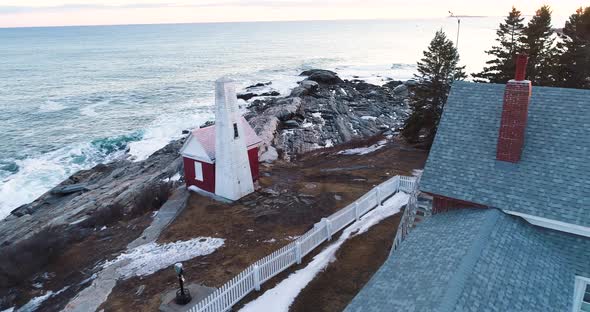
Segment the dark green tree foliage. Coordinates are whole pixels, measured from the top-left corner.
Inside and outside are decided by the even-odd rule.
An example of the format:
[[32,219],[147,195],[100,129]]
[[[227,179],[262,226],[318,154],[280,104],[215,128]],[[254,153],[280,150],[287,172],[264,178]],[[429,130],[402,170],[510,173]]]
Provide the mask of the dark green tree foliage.
[[560,65],[559,70],[559,85],[565,87],[571,88],[590,89],[590,6],[584,9],[580,7],[575,14],[571,15],[563,30],[564,51],[559,60]]
[[461,80],[467,78],[463,67],[458,66],[459,60],[459,55],[457,50],[452,41],[447,38],[444,32],[441,30],[436,33],[427,50],[423,52],[424,56],[417,64],[418,73],[415,77],[418,83],[411,97],[411,106],[413,110],[412,115],[409,117],[403,130],[403,135],[411,142],[424,142],[430,145],[436,133],[436,130],[445,104],[447,100],[451,84],[455,80]]
[[509,13],[504,22],[500,24],[496,33],[498,45],[493,46],[491,50],[485,52],[494,58],[486,62],[487,66],[479,73],[473,75],[476,81],[482,82],[501,83],[505,83],[514,78],[515,70],[515,55],[523,50],[523,34],[524,26],[523,22],[524,18],[521,16],[521,12],[514,7]]
[[529,58],[527,69],[527,77],[534,85],[545,86],[551,86],[555,85],[558,66],[558,60],[560,52],[558,46],[555,42],[555,38],[551,23],[551,10],[549,6],[545,5],[540,8],[529,22],[523,32],[523,47]]

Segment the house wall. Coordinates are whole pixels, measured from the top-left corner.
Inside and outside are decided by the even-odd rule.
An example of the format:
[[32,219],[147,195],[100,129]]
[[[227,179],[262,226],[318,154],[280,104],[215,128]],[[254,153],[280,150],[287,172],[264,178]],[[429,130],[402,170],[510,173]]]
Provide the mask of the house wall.
[[258,147],[256,147],[249,150],[248,149],[248,154],[251,171],[251,176],[252,174],[253,181],[257,181],[259,178],[259,163],[258,154],[259,150]]
[[[183,157],[185,178],[186,183],[187,187],[191,186],[195,186],[203,190],[213,193],[215,193],[215,165],[204,162],[202,162],[185,157]],[[203,176],[203,181],[198,181],[195,177],[195,162],[199,162],[202,166]]]
[[[211,164],[195,160],[183,156],[185,179],[187,187],[191,186],[195,186],[208,192],[215,193],[215,164]],[[253,181],[257,181],[259,178],[259,169],[258,148],[256,147],[249,150],[248,151],[249,162]],[[197,180],[195,176],[195,162],[201,163],[203,172],[203,181]]]
[[461,200],[447,197],[435,194],[431,194],[433,197],[432,210],[433,214],[445,212],[458,209],[467,208],[487,208],[487,206],[471,202]]

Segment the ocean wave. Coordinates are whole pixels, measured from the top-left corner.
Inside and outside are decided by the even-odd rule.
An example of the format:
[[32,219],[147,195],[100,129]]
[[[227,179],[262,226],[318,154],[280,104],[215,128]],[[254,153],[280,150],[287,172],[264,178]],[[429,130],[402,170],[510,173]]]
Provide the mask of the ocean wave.
[[67,107],[63,104],[62,103],[50,100],[47,100],[46,102],[40,105],[39,105],[38,109],[40,113],[56,112],[59,111],[66,109]]
[[98,139],[88,143],[84,143],[66,147],[42,155],[21,160],[15,160],[13,165],[7,162],[14,172],[4,178],[0,185],[0,220],[4,219],[14,209],[35,199],[77,171],[90,168],[98,164],[109,162],[125,155],[126,150],[130,143],[143,139],[143,132],[135,132],[130,134],[108,138]]

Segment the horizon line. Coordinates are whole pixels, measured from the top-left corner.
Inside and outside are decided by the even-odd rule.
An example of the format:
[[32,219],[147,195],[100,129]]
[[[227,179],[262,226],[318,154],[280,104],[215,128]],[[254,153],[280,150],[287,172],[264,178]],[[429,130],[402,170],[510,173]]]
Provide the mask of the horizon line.
[[[4,27],[0,26],[0,29],[16,29],[39,28],[55,28],[78,27],[102,27],[125,26],[138,26],[161,25],[181,25],[204,24],[222,24],[255,23],[287,22],[319,22],[342,21],[383,21],[406,20],[422,20],[435,19],[456,18],[449,16],[441,16],[439,17],[416,17],[406,18],[402,17],[398,18],[365,18],[353,19],[349,18],[343,19],[313,19],[307,20],[303,19],[287,20],[268,20],[246,21],[229,21],[191,22],[165,23],[167,22],[159,23],[143,23],[99,24],[89,24],[67,25],[52,25],[30,26],[12,26]],[[466,15],[459,18],[478,18],[499,17],[503,16],[486,15],[488,16],[472,16]]]

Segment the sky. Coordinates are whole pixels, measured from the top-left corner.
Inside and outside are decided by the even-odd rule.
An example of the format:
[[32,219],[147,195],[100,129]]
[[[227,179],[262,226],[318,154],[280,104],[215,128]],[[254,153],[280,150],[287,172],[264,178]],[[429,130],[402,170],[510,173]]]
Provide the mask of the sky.
[[537,8],[544,4],[551,5],[556,16],[567,16],[575,12],[576,8],[588,4],[587,0],[497,0],[493,1],[459,0],[441,1],[437,0],[269,0],[83,0],[0,0],[0,27],[59,26],[176,23],[223,22],[254,21],[310,20],[368,19],[424,18],[446,16],[450,10],[459,15],[494,16],[505,16],[513,4],[527,15],[533,14]]

